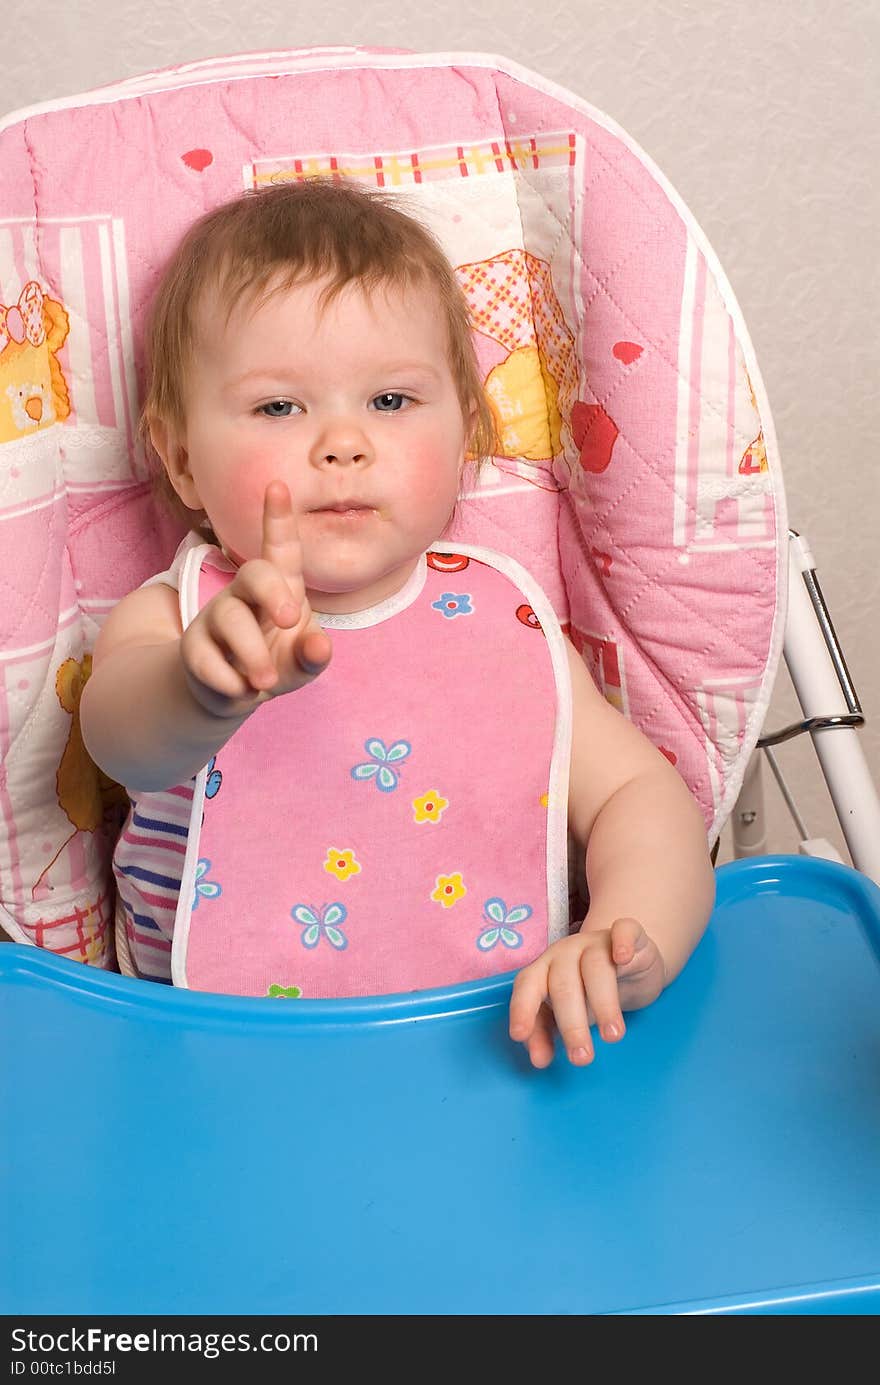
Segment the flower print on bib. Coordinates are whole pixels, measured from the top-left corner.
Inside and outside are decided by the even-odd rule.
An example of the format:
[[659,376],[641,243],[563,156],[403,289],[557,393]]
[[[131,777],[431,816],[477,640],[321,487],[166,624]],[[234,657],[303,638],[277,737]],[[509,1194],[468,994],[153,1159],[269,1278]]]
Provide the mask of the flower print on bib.
[[[313,684],[262,705],[197,776],[173,940],[172,977],[177,986],[263,997],[294,986],[304,998],[381,994],[444,986],[524,966],[568,930],[567,799],[571,728],[571,697],[565,642],[545,595],[517,563],[487,549],[439,544],[423,558],[402,591],[374,608],[348,616],[317,616],[334,640],[333,660]],[[179,586],[184,624],[232,577],[233,569],[217,548],[203,546],[189,553]]]

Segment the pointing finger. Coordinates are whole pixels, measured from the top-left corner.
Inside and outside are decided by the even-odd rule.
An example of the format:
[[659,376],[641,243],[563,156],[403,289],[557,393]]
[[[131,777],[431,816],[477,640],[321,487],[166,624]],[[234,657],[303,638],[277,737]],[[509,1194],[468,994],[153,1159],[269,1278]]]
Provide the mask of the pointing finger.
[[286,576],[298,579],[302,576],[301,548],[297,524],[288,487],[281,481],[271,481],[266,489],[264,500],[261,557],[279,568]]

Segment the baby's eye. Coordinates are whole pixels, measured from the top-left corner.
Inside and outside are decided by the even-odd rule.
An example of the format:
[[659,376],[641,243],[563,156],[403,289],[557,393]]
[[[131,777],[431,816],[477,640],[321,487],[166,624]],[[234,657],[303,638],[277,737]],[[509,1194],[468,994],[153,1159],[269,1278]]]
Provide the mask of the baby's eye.
[[291,401],[279,399],[270,401],[258,407],[257,412],[265,416],[273,418],[284,418],[292,415],[294,411],[301,412],[300,407]]
[[400,410],[411,401],[409,397],[399,392],[384,392],[374,398],[372,402],[377,411],[384,412],[395,412]]

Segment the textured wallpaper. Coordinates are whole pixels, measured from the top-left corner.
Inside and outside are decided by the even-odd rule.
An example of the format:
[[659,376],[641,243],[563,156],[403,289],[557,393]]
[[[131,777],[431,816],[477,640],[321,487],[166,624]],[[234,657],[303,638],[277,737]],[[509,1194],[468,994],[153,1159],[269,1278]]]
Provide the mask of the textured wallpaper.
[[[218,54],[320,44],[362,44],[430,51],[466,50],[500,53],[544,74],[606,111],[644,147],[685,199],[720,256],[749,326],[770,399],[783,459],[791,525],[809,537],[823,588],[869,723],[860,738],[876,780],[880,781],[880,565],[876,559],[880,490],[875,418],[878,381],[878,219],[880,6],[873,0],[769,0],[755,9],[734,0],[634,0],[613,6],[602,0],[520,6],[494,1],[436,0],[423,17],[405,16],[402,6],[375,0],[327,0],[319,8],[284,0],[154,0],[148,6],[128,0],[43,0],[38,17],[17,6],[5,15],[3,105],[7,111],[74,93],[151,69]],[[827,836],[847,857],[836,817],[809,743],[802,738],[781,748],[779,760],[810,834]],[[796,850],[797,833],[774,782],[764,773],[768,850]],[[774,727],[797,717],[797,705],[783,668],[768,723]],[[730,856],[729,828],[722,840],[722,860]]]

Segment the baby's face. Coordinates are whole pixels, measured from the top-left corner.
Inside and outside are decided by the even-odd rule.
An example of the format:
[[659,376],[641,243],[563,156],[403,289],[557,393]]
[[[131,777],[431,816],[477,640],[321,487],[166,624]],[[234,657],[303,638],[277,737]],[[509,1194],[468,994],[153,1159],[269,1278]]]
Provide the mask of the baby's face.
[[187,505],[205,510],[223,547],[238,561],[260,556],[263,499],[270,480],[286,482],[298,520],[306,588],[315,609],[330,612],[360,610],[392,594],[406,582],[420,554],[442,533],[455,503],[466,442],[462,410],[449,364],[445,319],[433,294],[381,286],[370,294],[351,284],[324,309],[317,304],[322,281],[275,293],[261,307],[241,303],[226,323],[224,309],[207,306],[200,313],[198,341],[186,392],[186,423],[170,476]]

